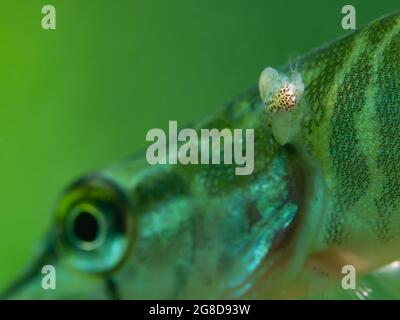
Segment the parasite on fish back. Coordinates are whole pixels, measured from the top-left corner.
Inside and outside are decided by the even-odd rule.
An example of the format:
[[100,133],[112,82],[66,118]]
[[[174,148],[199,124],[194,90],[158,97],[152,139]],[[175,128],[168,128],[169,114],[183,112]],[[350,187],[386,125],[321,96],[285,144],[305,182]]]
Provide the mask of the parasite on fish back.
[[301,75],[300,73],[294,70],[290,71],[290,77],[280,73],[272,67],[267,67],[262,72],[259,81],[259,87],[260,95],[266,107],[267,112],[269,113],[270,124],[277,142],[283,145],[293,140],[300,129],[301,110],[298,110],[301,104],[301,100],[304,90],[304,86]]
[[259,81],[259,88],[261,97],[265,104],[268,111],[272,113],[280,111],[284,111],[291,112],[298,103],[304,91],[304,85],[300,73],[293,70],[290,78],[279,74],[278,71],[271,67],[267,67],[262,71]]

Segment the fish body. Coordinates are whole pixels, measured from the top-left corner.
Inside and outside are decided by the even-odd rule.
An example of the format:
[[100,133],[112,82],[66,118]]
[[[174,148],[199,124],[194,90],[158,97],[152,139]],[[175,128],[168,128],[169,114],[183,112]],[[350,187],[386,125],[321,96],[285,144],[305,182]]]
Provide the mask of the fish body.
[[[400,223],[400,15],[396,13],[373,22],[368,26],[297,59],[293,64],[304,85],[304,91],[290,118],[277,124],[296,128],[285,143],[278,142],[274,131],[275,120],[266,110],[257,87],[252,88],[200,123],[194,128],[239,129],[254,129],[254,172],[246,176],[235,175],[235,165],[224,164],[196,165],[149,165],[143,156],[131,158],[82,178],[70,186],[60,198],[52,228],[36,260],[5,294],[6,298],[47,298],[51,299],[80,298],[118,299],[279,298],[343,297],[340,287],[343,265],[353,265],[364,289],[373,290],[371,282],[383,287],[388,278],[387,274],[398,275],[398,269],[385,269],[399,259]],[[57,269],[57,290],[42,290],[41,267],[50,264]],[[279,68],[280,73],[290,76],[291,67]]]

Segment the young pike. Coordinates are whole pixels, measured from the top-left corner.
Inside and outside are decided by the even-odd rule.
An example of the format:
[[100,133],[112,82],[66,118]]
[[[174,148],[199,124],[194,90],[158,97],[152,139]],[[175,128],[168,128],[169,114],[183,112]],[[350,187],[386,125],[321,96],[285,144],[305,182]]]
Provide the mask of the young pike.
[[[348,294],[340,289],[343,265],[354,265],[358,276],[357,287],[348,297],[377,297],[385,291],[385,297],[398,297],[400,290],[390,290],[399,278],[400,216],[400,20],[398,13],[376,21],[364,28],[295,60],[295,68],[267,69],[260,79],[260,91],[256,87],[240,96],[196,128],[254,129],[254,172],[245,176],[234,175],[235,165],[181,165],[149,166],[143,157],[132,159],[82,178],[66,190],[57,207],[54,224],[37,259],[26,272],[5,294],[5,298],[120,298],[124,299],[205,298],[302,298],[326,295],[332,298]],[[42,290],[40,269],[46,264],[54,265],[57,271],[57,290]]]

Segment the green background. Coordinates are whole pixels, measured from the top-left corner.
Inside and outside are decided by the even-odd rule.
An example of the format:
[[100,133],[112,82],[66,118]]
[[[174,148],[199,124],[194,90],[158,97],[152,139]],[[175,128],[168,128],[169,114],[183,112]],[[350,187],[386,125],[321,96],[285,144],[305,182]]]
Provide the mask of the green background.
[[[262,67],[282,65],[294,57],[347,32],[341,28],[341,7],[346,4],[355,5],[357,14],[357,28],[371,20],[397,9],[399,1],[284,1],[224,0],[147,1],[53,0],[44,1],[28,0],[1,0],[0,9],[0,275],[0,290],[12,279],[31,258],[36,243],[48,228],[57,196],[67,184],[83,173],[104,166],[146,147],[145,135],[148,130],[156,127],[167,128],[169,119],[184,124],[213,111],[231,98],[256,83]],[[46,4],[55,5],[57,12],[57,30],[44,32],[41,27],[41,7]]]

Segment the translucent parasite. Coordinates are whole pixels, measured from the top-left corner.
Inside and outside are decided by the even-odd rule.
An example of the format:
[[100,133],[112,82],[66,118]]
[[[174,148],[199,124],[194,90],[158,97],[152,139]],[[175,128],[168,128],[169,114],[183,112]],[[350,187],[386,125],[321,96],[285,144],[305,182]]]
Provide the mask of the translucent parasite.
[[271,126],[276,140],[282,145],[291,141],[299,131],[299,122],[297,109],[304,91],[304,85],[302,79],[301,74],[295,71],[292,71],[290,77],[280,73],[273,68],[267,67],[262,71],[259,81],[259,85],[260,95],[270,115]]

